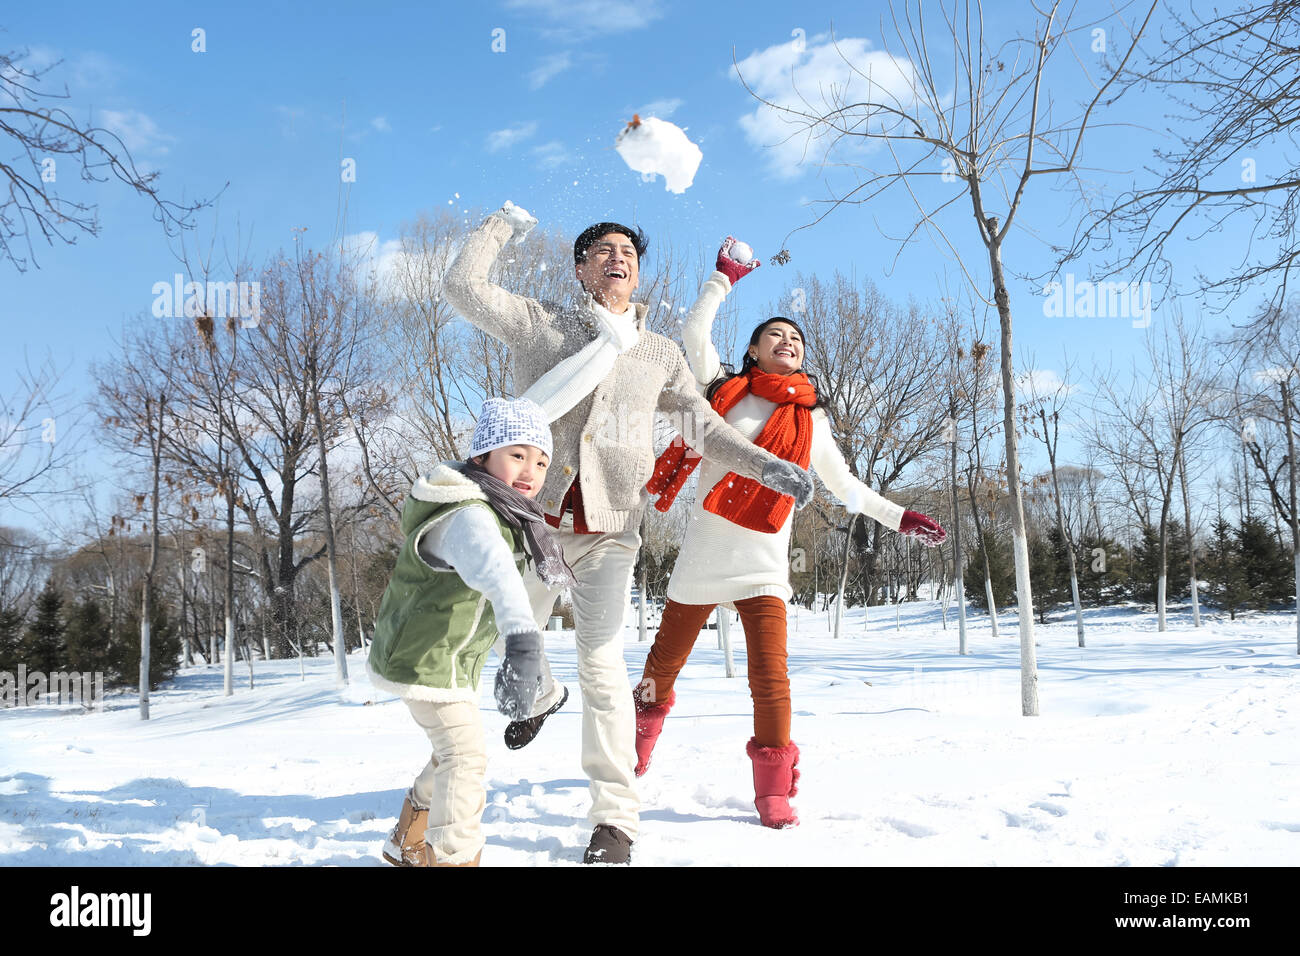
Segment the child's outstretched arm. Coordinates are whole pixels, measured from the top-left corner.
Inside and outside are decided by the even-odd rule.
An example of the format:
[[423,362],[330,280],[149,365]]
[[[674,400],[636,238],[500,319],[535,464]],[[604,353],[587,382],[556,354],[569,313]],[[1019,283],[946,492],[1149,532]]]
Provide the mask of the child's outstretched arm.
[[499,632],[504,635],[536,630],[527,592],[510,548],[503,537],[496,521],[485,506],[470,505],[456,510],[443,520],[436,522],[421,538],[417,547],[418,555],[433,567],[453,569],[467,585],[483,593],[491,603]]

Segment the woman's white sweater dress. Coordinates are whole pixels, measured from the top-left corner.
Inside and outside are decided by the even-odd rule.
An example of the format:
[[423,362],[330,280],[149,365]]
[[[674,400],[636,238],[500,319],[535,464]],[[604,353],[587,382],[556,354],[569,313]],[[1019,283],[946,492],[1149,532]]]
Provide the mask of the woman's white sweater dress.
[[[680,604],[729,604],[756,596],[773,595],[789,601],[793,593],[789,583],[789,546],[791,518],[775,533],[756,532],[703,509],[703,499],[730,469],[705,458],[697,469],[699,484],[687,531],[666,591],[668,598]],[[904,510],[853,477],[834,440],[825,410],[815,408],[811,413],[814,427],[810,466],[830,492],[851,511],[866,515],[897,532]],[[725,274],[715,271],[706,281],[682,328],[682,338],[690,368],[702,392],[719,374],[722,366],[711,340],[711,324],[731,285]],[[724,416],[724,420],[752,442],[759,436],[776,404],[749,393]]]

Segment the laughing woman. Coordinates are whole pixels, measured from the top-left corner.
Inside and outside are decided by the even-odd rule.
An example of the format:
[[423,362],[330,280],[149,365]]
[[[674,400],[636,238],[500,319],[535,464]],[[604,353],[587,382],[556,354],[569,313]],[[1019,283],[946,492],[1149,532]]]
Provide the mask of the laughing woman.
[[[746,748],[752,763],[757,808],[762,825],[779,828],[799,823],[788,799],[796,793],[798,748],[790,738],[791,706],[786,647],[786,603],[790,598],[788,555],[793,500],[705,460],[686,536],[671,576],[661,624],[634,695],[637,711],[637,776],[644,775],[667,714],[675,702],[674,683],[708,617],[718,604],[733,606],[741,617],[746,639],[749,683],[754,706],[754,734]],[[718,254],[717,269],[707,280],[683,327],[682,337],[690,367],[714,408],[731,425],[756,444],[806,469],[811,465],[826,486],[850,511],[867,515],[892,530],[918,536],[928,546],[942,543],[947,533],[932,519],[894,504],[853,477],[837,447],[816,381],[802,371],[805,338],[798,324],[785,317],[771,317],[754,330],[738,373],[723,368],[711,340],[711,326],[718,308],[733,284],[759,264],[732,260],[733,239],[728,237]],[[660,457],[646,490],[660,497],[655,507],[664,512],[701,458],[678,437]]]

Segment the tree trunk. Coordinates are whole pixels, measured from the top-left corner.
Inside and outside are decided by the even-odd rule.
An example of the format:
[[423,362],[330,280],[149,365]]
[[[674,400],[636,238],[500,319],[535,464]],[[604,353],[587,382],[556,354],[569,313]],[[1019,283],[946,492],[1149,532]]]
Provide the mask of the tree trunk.
[[320,407],[319,385],[313,368],[312,391],[314,416],[320,460],[320,476],[323,516],[326,540],[328,575],[330,589],[332,630],[336,668],[336,683],[347,686],[348,680],[345,640],[342,621],[341,598],[338,585],[337,556],[331,509],[326,446]]
[[1186,469],[1186,453],[1184,448],[1181,455],[1179,471],[1185,515],[1185,527],[1189,559],[1190,585],[1194,627],[1199,628],[1201,624],[1199,604],[1199,596],[1191,515],[1190,502],[1188,495]]
[[[1080,599],[1079,594],[1074,546],[1063,517],[1056,461],[1057,439],[1059,423],[1058,413],[1054,411],[1052,418],[1052,431],[1049,436],[1047,417],[1044,409],[1040,408],[1039,413],[1044,429],[1043,437],[1048,450],[1055,502],[1058,531],[1067,552],[1069,567],[1072,599],[1076,615],[1077,646],[1081,648],[1085,646],[1085,633]],[[1193,595],[1195,595],[1195,583],[1193,574]]]
[[833,638],[840,639],[848,572],[848,563],[853,535],[853,530],[858,514],[850,513],[842,556],[842,563],[837,597],[834,615]]
[[[641,576],[637,584],[637,591],[641,598],[637,603],[637,644],[646,644],[646,631],[650,629],[646,627],[646,586],[649,581],[650,576],[646,569],[646,565],[649,561],[646,556],[646,550],[641,548]],[[646,541],[646,526],[645,519],[641,521],[641,540]]]
[[146,414],[149,421],[152,465],[152,497],[149,563],[145,573],[142,594],[141,636],[139,682],[139,700],[140,718],[147,721],[150,717],[149,698],[150,686],[151,614],[153,602],[153,577],[157,568],[159,534],[158,519],[160,507],[159,498],[161,448],[166,398],[160,394],[157,407],[158,414],[157,433],[152,433],[152,417],[148,415],[150,402],[146,401]]
[[[957,603],[959,638],[959,655],[967,655],[967,634],[964,591],[961,528],[957,487],[957,441],[954,427],[950,457],[950,475],[953,545],[953,580]],[[950,407],[950,416],[955,420],[955,404]]]
[[1287,440],[1290,520],[1293,551],[1297,615],[1296,627],[1297,645],[1297,654],[1300,654],[1300,517],[1297,513],[1297,478],[1296,451],[1290,401],[1290,392],[1287,379],[1283,379],[1281,386],[1282,408]]
[[735,674],[731,640],[730,635],[730,613],[720,604],[716,609],[716,623],[718,631],[719,647],[724,653],[724,662],[725,676],[732,679]]
[[[1000,639],[996,603],[994,598],[991,580],[991,565],[976,496],[974,482],[968,471],[968,487],[970,491],[972,511],[984,569],[984,579],[986,594],[986,603],[989,615],[991,628],[991,635],[994,641]],[[958,579],[964,589],[964,579]],[[978,451],[976,468],[979,472],[978,456]]]
[[187,623],[187,605],[185,563],[185,550],[183,544],[183,537],[177,537],[178,573],[180,593],[178,604],[178,614],[180,626],[183,653],[182,662],[183,667],[192,666],[193,662],[190,640]]
[[1012,321],[1009,293],[1006,287],[1000,255],[1000,244],[996,237],[988,244],[995,301],[998,309],[1001,331],[1001,373],[1004,403],[1004,427],[1009,488],[1012,498],[1013,540],[1021,653],[1021,694],[1022,716],[1035,716],[1039,714],[1032,592],[1017,442],[1015,385],[1013,376]]
[[234,580],[233,569],[234,533],[234,493],[230,476],[226,475],[223,479],[225,487],[227,510],[226,558],[224,603],[225,611],[225,637],[224,696],[233,696],[234,623],[233,614]]

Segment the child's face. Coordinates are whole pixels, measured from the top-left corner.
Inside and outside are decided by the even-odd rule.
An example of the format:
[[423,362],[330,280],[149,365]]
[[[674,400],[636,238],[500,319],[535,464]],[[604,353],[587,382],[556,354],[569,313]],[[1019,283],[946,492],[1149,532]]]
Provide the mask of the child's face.
[[488,473],[511,486],[526,497],[533,498],[539,493],[545,480],[549,457],[545,452],[535,446],[518,444],[497,448],[488,453],[483,466]]

